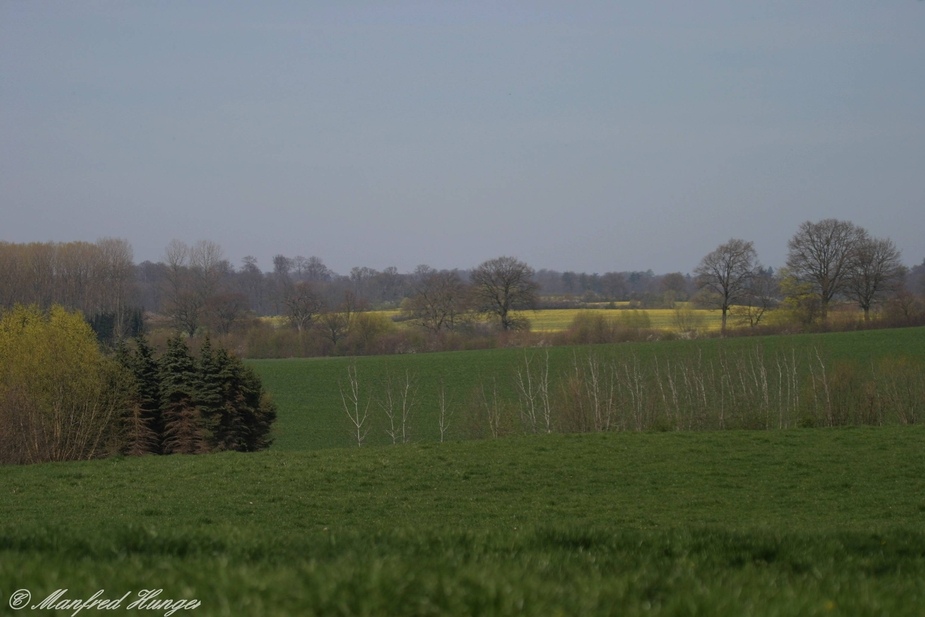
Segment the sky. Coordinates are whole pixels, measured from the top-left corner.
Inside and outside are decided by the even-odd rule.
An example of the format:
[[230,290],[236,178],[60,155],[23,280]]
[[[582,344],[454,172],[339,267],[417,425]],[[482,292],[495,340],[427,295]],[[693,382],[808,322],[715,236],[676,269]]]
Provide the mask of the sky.
[[585,272],[629,271],[691,272],[703,256],[732,237],[753,241],[761,263],[776,268],[785,263],[788,242],[803,221],[846,219],[896,243],[909,266],[925,261],[925,2],[918,0],[788,0],[756,2],[702,0],[387,2],[240,1],[64,2],[0,0],[0,242],[92,241],[105,237],[125,238],[132,245],[136,262],[163,260],[170,240],[215,242],[236,267],[250,254],[268,271],[274,255],[318,257],[339,274],[360,266],[409,272],[419,265],[467,269],[496,256],[511,255],[538,269]]

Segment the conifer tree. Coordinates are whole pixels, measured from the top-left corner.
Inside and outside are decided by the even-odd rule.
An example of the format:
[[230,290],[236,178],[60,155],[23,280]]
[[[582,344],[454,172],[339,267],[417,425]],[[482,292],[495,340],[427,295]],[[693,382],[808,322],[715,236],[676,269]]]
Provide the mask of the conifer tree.
[[[137,370],[138,366],[137,357],[129,349],[124,340],[118,340],[116,349],[115,358],[122,368],[131,376],[127,406],[122,419],[122,429],[120,450],[123,454],[135,456],[158,452],[160,445],[160,434],[152,427],[153,419],[146,405],[146,401],[142,393],[143,381]],[[159,401],[155,401],[155,410],[159,415]]]
[[209,450],[224,450],[235,449],[228,439],[227,431],[228,419],[227,390],[221,364],[221,351],[217,353],[213,350],[210,339],[207,337],[201,346],[195,381],[195,403],[198,408],[202,418],[204,427],[208,430],[210,436],[209,445]]
[[226,403],[228,410],[225,438],[228,442],[234,444],[233,449],[240,451],[256,451],[268,448],[272,444],[271,427],[276,418],[276,406],[265,391],[257,374],[237,357],[222,349],[217,353],[225,381]]
[[155,453],[163,453],[163,437],[165,429],[165,423],[161,403],[161,387],[160,368],[158,362],[155,358],[153,349],[142,334],[135,338],[136,344],[132,367],[138,386],[138,393],[144,416],[148,419],[149,425],[157,436]]
[[196,405],[196,385],[197,375],[196,364],[182,338],[178,335],[168,341],[167,352],[160,358],[161,404],[164,420],[164,453],[170,454],[175,453],[194,454],[208,451],[209,434],[199,409]]

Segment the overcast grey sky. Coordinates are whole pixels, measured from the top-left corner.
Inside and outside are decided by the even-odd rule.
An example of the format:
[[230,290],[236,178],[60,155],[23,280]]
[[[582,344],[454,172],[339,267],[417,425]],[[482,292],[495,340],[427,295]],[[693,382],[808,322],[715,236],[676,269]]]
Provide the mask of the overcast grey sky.
[[500,255],[513,255],[538,268],[595,272],[618,270],[691,271],[702,256],[733,236],[754,241],[763,264],[782,266],[788,240],[804,220],[844,218],[895,241],[910,266],[925,259],[925,3],[919,0],[494,2],[230,2],[0,1],[0,240],[15,242],[127,238],[138,261],[162,259],[170,239],[216,241],[235,266],[249,253],[267,270],[274,254],[319,256],[334,270],[346,274],[352,266],[466,268]]

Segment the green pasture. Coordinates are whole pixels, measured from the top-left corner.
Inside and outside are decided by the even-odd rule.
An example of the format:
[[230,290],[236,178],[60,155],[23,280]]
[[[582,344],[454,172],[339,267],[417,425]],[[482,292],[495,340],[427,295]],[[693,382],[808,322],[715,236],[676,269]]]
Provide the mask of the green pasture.
[[[740,372],[730,359],[749,359],[756,354],[765,360],[772,396],[777,394],[777,372],[791,362],[799,365],[801,389],[811,388],[812,378],[820,380],[818,359],[822,358],[830,369],[827,379],[840,379],[849,385],[861,383],[866,371],[883,362],[902,360],[907,370],[917,371],[916,366],[925,366],[925,328],[821,334],[635,343],[595,346],[518,349],[512,348],[472,351],[349,358],[321,358],[250,361],[281,409],[276,431],[276,450],[299,450],[356,445],[343,404],[342,393],[348,392],[347,367],[355,366],[363,403],[369,405],[367,444],[390,444],[386,421],[379,405],[390,378],[394,384],[410,376],[416,390],[409,427],[411,442],[439,442],[438,418],[440,389],[446,394],[449,428],[444,436],[447,441],[489,436],[484,417],[484,400],[496,396],[507,423],[502,427],[509,434],[523,433],[518,416],[521,405],[514,382],[529,358],[534,369],[548,359],[555,386],[560,388],[577,363],[582,370],[592,356],[604,363],[636,363],[648,374],[657,366],[662,371],[685,364],[697,364],[718,372],[720,363],[727,362],[726,370],[738,378]],[[850,364],[854,373],[831,371],[835,364]],[[785,426],[799,426],[802,420],[795,410]],[[801,391],[800,405],[807,405],[810,393]],[[839,391],[852,396],[850,388],[841,387]]]
[[[381,447],[139,458],[0,468],[0,603],[4,615],[14,590],[29,590],[34,605],[60,588],[71,598],[136,596],[142,589],[163,589],[162,598],[199,601],[199,608],[172,614],[210,616],[379,615],[920,615],[925,599],[925,432],[918,426],[874,428],[571,435],[546,435],[482,441]],[[22,614],[71,615],[74,610],[34,610]],[[102,614],[91,608],[80,615]]]
[[[73,615],[74,608],[42,609],[42,600],[62,588],[70,599],[129,595],[124,611],[166,616],[178,603],[152,610],[125,608],[141,590],[161,589],[164,601],[198,601],[198,607],[169,614],[211,616],[378,615],[921,615],[925,592],[925,417],[886,415],[881,425],[806,429],[806,408],[793,408],[785,430],[674,430],[686,415],[667,416],[644,430],[526,434],[514,380],[529,359],[534,370],[547,360],[561,390],[571,389],[589,406],[591,367],[638,367],[651,395],[684,404],[683,381],[712,380],[710,371],[729,368],[716,383],[729,390],[729,429],[754,421],[776,429],[777,411],[746,410],[740,419],[731,410],[753,402],[735,394],[734,374],[746,386],[766,371],[769,386],[757,389],[756,406],[782,386],[774,370],[800,371],[799,405],[818,404],[825,386],[836,406],[874,401],[870,374],[889,382],[884,367],[915,386],[925,359],[925,328],[829,334],[363,357],[250,361],[280,406],[276,443],[266,452],[131,458],[0,468],[0,614]],[[404,378],[413,379],[417,392],[409,427],[410,443],[391,446],[380,402]],[[348,368],[354,370],[371,417],[366,445],[357,449],[342,403],[349,390]],[[484,418],[485,402],[493,402],[504,418],[494,439]],[[440,444],[439,391],[445,392],[451,427]],[[31,604],[15,614],[9,606],[18,589],[31,593]],[[920,390],[911,390],[898,404],[922,405]],[[652,382],[654,370],[676,381]]]

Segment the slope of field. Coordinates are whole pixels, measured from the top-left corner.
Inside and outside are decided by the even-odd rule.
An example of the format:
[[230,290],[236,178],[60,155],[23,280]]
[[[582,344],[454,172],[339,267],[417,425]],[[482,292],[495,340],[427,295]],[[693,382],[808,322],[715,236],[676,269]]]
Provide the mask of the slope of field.
[[[172,614],[257,616],[297,615],[920,615],[925,598],[925,429],[919,426],[824,430],[548,435],[474,442],[298,452],[159,457],[0,468],[0,606],[7,607],[15,590],[28,590],[34,606],[61,588],[69,598],[136,596],[143,589],[164,589],[161,598],[199,601],[199,608]],[[25,610],[29,614],[72,614],[71,610]]]
[[[756,369],[751,358],[760,358],[767,378],[769,398],[785,390],[779,374],[784,368],[796,369],[799,388],[792,388],[792,396],[800,395],[799,405],[808,405],[815,385],[821,390],[820,358],[831,368],[841,363],[843,371],[832,370],[824,376],[846,396],[856,396],[849,386],[863,383],[864,371],[891,361],[916,375],[924,372],[915,368],[925,361],[925,327],[826,334],[758,337],[534,349],[510,349],[372,357],[259,360],[251,361],[281,409],[275,449],[296,450],[357,445],[341,394],[349,394],[348,367],[355,366],[363,407],[369,411],[367,444],[389,444],[388,425],[380,405],[391,378],[393,391],[405,377],[415,382],[415,395],[408,433],[412,441],[439,442],[440,391],[445,392],[449,426],[444,436],[448,441],[491,435],[485,416],[486,403],[496,401],[507,425],[499,427],[509,433],[522,432],[516,381],[530,359],[534,371],[548,359],[552,385],[557,392],[567,386],[567,377],[585,369],[590,358],[599,358],[601,367],[610,363],[619,368],[638,363],[645,374],[696,365],[701,375],[728,372],[737,382],[743,371]],[[773,426],[808,425],[805,411],[794,405],[787,418],[773,417]],[[675,418],[656,418],[652,425],[670,429]],[[653,396],[663,396],[658,386],[650,383]]]

